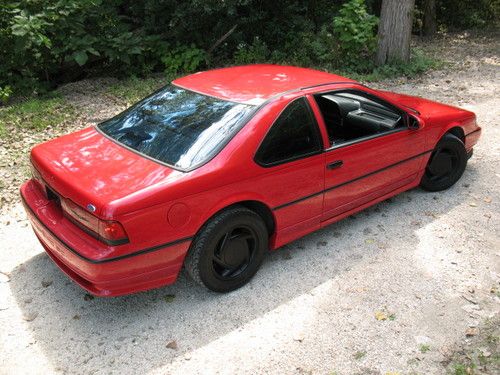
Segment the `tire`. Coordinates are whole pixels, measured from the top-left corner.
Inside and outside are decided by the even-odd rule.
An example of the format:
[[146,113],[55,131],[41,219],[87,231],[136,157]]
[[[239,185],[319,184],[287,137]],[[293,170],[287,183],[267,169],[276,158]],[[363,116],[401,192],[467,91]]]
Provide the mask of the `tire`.
[[268,233],[265,225],[260,216],[253,211],[241,206],[234,206],[223,211],[211,219],[200,229],[192,243],[184,264],[191,278],[199,284],[215,292],[230,292],[245,285],[257,272],[268,249]]
[[443,136],[436,146],[432,153],[421,181],[420,186],[427,191],[440,191],[448,189],[458,181],[464,172],[467,164],[468,156],[463,142],[457,137],[448,133]]

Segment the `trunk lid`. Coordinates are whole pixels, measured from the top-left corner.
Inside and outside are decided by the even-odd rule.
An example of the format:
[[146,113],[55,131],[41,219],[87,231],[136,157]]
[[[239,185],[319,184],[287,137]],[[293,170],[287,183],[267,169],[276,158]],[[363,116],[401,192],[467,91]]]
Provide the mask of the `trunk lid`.
[[85,209],[90,204],[96,207],[94,214],[104,218],[112,214],[112,204],[127,196],[169,180],[169,178],[181,173],[173,169],[150,160],[119,145],[99,133],[95,128],[92,127],[60,137],[34,147],[31,152],[31,160],[33,165],[50,188],[60,195],[71,200]]

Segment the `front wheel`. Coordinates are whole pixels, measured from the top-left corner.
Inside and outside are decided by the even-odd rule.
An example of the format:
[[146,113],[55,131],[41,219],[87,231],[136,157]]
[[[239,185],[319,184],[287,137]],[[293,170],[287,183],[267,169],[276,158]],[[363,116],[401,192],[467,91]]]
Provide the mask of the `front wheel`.
[[464,172],[467,163],[468,157],[464,144],[459,138],[451,134],[445,134],[433,151],[420,184],[423,189],[430,191],[439,191],[447,189],[456,183],[460,178]]
[[254,212],[241,206],[234,206],[220,213],[208,221],[195,237],[185,261],[185,267],[192,279],[211,290],[218,292],[228,292],[236,289],[247,283],[256,273],[268,248],[268,232],[260,216]]

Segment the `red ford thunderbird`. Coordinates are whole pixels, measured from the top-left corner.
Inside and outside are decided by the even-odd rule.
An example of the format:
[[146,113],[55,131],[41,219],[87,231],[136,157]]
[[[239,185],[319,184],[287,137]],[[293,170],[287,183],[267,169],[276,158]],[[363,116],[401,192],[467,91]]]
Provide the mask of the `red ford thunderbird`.
[[403,191],[419,186],[432,192],[447,189],[459,180],[481,132],[473,112],[415,97],[371,89],[355,81],[336,75],[304,68],[270,65],[253,65],[201,72],[178,79],[116,116],[99,124],[36,146],[31,152],[32,178],[21,187],[22,199],[35,232],[49,256],[72,279],[89,292],[101,296],[123,295],[174,283],[183,264],[195,281],[213,291],[226,292],[242,286],[256,273],[268,249],[274,249]]

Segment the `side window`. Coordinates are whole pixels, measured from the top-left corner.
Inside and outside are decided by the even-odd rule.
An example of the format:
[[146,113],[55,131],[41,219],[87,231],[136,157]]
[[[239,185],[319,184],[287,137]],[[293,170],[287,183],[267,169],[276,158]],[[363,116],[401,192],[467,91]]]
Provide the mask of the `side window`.
[[274,123],[262,143],[256,155],[256,160],[259,164],[266,165],[273,165],[307,156],[322,150],[322,148],[319,131],[305,98],[300,98],[289,104]]
[[323,116],[331,145],[336,145],[378,135],[404,127],[404,120],[401,114],[389,105],[384,104],[380,101],[372,99],[359,93],[351,91],[316,95],[315,98],[318,105]]

